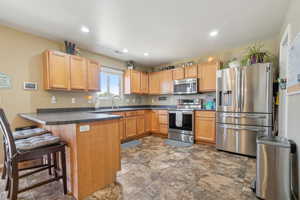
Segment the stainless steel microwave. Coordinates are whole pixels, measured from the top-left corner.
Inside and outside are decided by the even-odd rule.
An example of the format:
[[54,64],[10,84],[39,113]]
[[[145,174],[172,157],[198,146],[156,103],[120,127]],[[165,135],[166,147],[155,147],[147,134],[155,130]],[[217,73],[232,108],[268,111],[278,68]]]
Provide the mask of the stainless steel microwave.
[[197,91],[198,87],[198,80],[195,78],[191,78],[193,79],[174,80],[173,82],[174,86],[174,94],[195,94],[199,91]]

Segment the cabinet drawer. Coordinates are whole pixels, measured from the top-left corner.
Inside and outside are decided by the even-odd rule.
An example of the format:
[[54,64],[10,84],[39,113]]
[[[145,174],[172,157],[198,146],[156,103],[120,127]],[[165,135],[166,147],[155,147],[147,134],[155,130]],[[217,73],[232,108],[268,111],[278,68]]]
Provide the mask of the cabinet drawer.
[[160,128],[160,133],[163,134],[168,134],[168,126],[166,125],[160,125],[159,130]]
[[161,115],[167,115],[168,113],[168,111],[166,110],[158,110],[158,114]]
[[129,111],[131,112],[126,112],[125,115],[126,117],[135,116],[137,115],[137,111]]
[[113,112],[110,114],[115,115],[119,115],[123,117],[125,116],[125,113],[123,112]]
[[167,125],[168,124],[168,120],[167,115],[159,115],[159,122],[160,124],[164,124]]
[[138,110],[137,112],[136,110],[136,115],[144,115],[145,114],[145,110]]
[[215,111],[196,111],[196,117],[213,118],[215,118]]

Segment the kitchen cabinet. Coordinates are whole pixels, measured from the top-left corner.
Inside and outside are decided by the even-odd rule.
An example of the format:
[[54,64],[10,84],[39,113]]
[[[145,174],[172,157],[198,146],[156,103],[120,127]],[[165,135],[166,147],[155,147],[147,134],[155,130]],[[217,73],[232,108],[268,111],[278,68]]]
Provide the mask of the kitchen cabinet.
[[87,64],[85,59],[81,57],[72,55],[70,57],[70,88],[74,90],[86,90],[87,88]]
[[87,60],[87,89],[90,91],[100,91],[100,84],[99,80],[100,74],[100,67],[98,62],[91,60]]
[[150,132],[151,130],[151,120],[152,114],[150,110],[146,110],[145,113],[145,132]]
[[149,94],[160,94],[160,72],[152,72],[151,74],[150,72],[149,79]]
[[47,90],[61,90],[68,91],[72,90],[77,91],[88,91],[86,90],[95,91],[99,91],[99,78],[100,68],[98,63],[94,61],[78,56],[73,55],[69,55],[65,53],[57,51],[52,51],[48,50],[43,53],[43,65],[44,87]]
[[213,111],[196,111],[195,120],[195,137],[196,141],[201,142],[210,143],[215,144],[216,137],[215,128],[215,112]]
[[124,74],[124,93],[127,94],[140,94],[141,92],[141,72],[135,70],[129,69],[131,70],[127,70]]
[[180,68],[175,68],[173,71],[173,80],[180,80],[185,78],[185,74],[184,69],[183,67],[178,67]]
[[198,72],[198,66],[197,64],[193,64],[195,65],[185,67],[184,70],[185,78],[197,78]]
[[172,94],[173,92],[173,75],[171,70],[167,70],[159,72],[160,74],[159,82],[160,86],[160,94]]
[[149,92],[149,77],[148,73],[144,72],[141,72],[141,91],[139,91],[143,94],[148,94]]
[[137,119],[134,115],[133,117],[129,117],[125,118],[125,134],[126,138],[131,137],[133,137],[137,135]]
[[[40,125],[44,128],[60,138],[67,143],[66,150],[67,170],[68,190],[75,198],[79,200],[83,199],[115,182],[117,171],[121,170],[120,153],[120,143],[118,129],[119,120],[106,120],[104,121],[99,121],[87,123],[53,125]],[[82,126],[89,127],[89,129],[81,129]]]
[[213,62],[208,62],[199,64],[198,67],[199,88],[199,92],[209,92],[216,91],[216,74],[217,68],[218,70],[220,66],[220,62],[218,61],[211,61]]
[[144,115],[140,115],[142,116],[137,116],[137,135],[141,135],[141,134],[145,133],[145,119]]
[[152,110],[151,123],[151,132],[154,133],[159,133],[160,131],[159,115],[158,111],[154,110],[153,112]]
[[152,118],[151,123],[152,121],[151,128],[151,132],[166,136],[167,136],[168,132],[168,114],[166,110],[156,110],[152,111]]
[[47,90],[66,90],[70,89],[70,66],[69,64],[70,60],[68,55],[64,53],[56,51],[45,51],[43,55],[43,64],[44,88]]

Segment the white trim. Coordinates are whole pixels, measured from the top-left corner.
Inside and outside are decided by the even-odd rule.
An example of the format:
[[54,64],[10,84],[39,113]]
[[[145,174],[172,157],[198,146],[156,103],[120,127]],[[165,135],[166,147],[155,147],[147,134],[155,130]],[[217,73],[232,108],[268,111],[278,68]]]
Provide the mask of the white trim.
[[[291,26],[292,25],[288,24],[283,35],[281,39],[280,46],[280,50],[279,55],[280,53],[279,61],[279,65],[281,65],[283,59],[286,59],[286,67],[285,72],[286,72],[285,76],[287,77],[279,77],[282,78],[287,78],[288,80],[288,54],[284,55],[287,57],[285,58],[283,58],[282,55],[283,47],[286,46],[285,48],[288,50],[290,48],[291,42]],[[284,124],[285,127],[284,128],[285,135],[283,136],[287,137],[288,129],[288,93],[289,92],[285,91],[285,103],[284,110],[285,108],[284,121],[285,121]],[[279,71],[281,67],[282,66],[279,66]],[[279,105],[280,107],[280,104]]]

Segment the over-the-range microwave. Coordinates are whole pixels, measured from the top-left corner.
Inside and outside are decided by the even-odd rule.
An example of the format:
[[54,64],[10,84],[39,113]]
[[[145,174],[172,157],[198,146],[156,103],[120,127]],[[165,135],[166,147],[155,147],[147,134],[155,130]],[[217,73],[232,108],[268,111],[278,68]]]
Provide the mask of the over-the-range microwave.
[[190,78],[192,79],[175,80],[173,81],[174,87],[174,94],[197,94],[198,90],[198,79],[196,78]]

